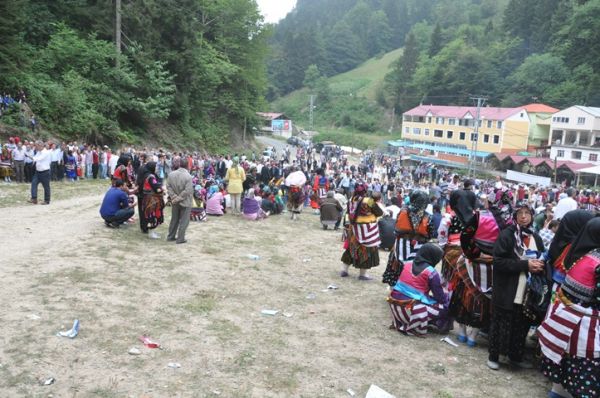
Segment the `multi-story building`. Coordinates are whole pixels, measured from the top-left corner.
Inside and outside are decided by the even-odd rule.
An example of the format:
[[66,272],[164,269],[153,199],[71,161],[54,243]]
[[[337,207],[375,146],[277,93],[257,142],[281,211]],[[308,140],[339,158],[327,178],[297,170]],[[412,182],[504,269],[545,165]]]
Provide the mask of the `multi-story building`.
[[550,157],[557,160],[566,160],[581,163],[589,163],[600,164],[600,108],[582,106],[576,105],[560,111],[556,113],[552,116],[551,127],[551,136],[548,145],[551,146]]
[[514,154],[527,150],[530,126],[530,121],[528,113],[523,107],[517,108],[484,107],[480,108],[479,135],[475,134],[475,127],[477,116],[477,107],[425,105],[420,105],[408,111],[403,114],[402,134],[403,142],[397,146],[402,146],[408,149],[426,150],[438,155],[451,155],[455,161],[459,161],[461,156],[465,161],[470,157],[473,142],[477,140],[477,157],[482,159],[493,153],[505,153]]
[[560,110],[544,104],[537,103],[533,103],[523,106],[529,115],[530,123],[528,146],[527,151],[540,156],[548,156],[547,149],[548,149],[547,144],[549,137],[552,115]]

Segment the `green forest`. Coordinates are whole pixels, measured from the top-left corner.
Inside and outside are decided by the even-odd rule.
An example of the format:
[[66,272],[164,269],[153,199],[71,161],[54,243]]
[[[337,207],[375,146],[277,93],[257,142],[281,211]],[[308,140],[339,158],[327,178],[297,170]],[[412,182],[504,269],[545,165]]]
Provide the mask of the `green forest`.
[[[111,0],[5,0],[0,2],[0,92],[11,94],[23,89],[27,96],[27,103],[43,126],[52,136],[67,139],[79,138],[91,142],[123,142],[140,143],[149,141],[182,145],[199,144],[210,150],[229,145],[231,132],[241,131],[245,119],[251,126],[256,110],[264,107],[264,94],[267,86],[266,64],[270,26],[264,25],[254,0],[165,0],[121,1],[121,54],[117,55],[115,40],[116,2]],[[13,111],[3,116],[0,123],[18,125],[19,112]]]
[[[543,102],[559,108],[577,104],[600,106],[600,0],[337,0],[323,1],[299,0],[295,10],[276,26],[271,41],[272,52],[268,67],[270,83],[268,97],[293,117],[306,120],[307,107],[293,107],[286,99],[292,91],[301,89],[304,94],[314,94],[321,118],[319,128],[323,126],[368,132],[387,130],[392,109],[398,114],[421,103],[457,105],[472,105],[471,96],[487,96],[487,104],[494,106],[518,106],[533,102]],[[372,97],[351,98],[359,83],[333,88],[330,77],[351,70],[372,57],[379,58],[389,51],[403,46],[403,52],[390,65]]]

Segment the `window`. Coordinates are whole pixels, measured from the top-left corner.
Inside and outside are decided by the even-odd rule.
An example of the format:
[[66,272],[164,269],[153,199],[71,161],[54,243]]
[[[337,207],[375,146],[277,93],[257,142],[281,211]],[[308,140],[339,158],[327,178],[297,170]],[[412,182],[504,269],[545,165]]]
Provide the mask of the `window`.
[[474,123],[472,119],[460,119],[459,121],[459,125],[462,126],[474,126]]
[[447,139],[452,139],[453,137],[453,131],[447,131]]
[[476,133],[471,133],[470,140],[473,141],[477,141],[478,138]]
[[484,137],[483,142],[485,143],[489,143],[489,141],[490,135],[488,134],[484,134]]
[[430,130],[428,129],[424,129],[424,134],[425,136],[429,136],[430,134]]
[[579,125],[585,124],[585,117],[578,117],[577,122],[577,124],[581,124]]
[[589,161],[597,162],[598,160],[598,155],[596,154],[589,154]]
[[569,123],[569,118],[567,117],[553,117],[553,122],[560,123]]
[[410,132],[410,131],[409,127],[405,127],[405,134],[409,134]]
[[444,124],[444,118],[442,117],[436,117],[436,124]]
[[413,128],[413,134],[416,135],[420,135],[420,128]]
[[466,133],[464,132],[460,132],[459,135],[459,139],[464,141],[466,138]]
[[409,115],[404,115],[404,121],[408,121],[408,122],[412,121],[412,117]]
[[453,118],[449,118],[448,120],[448,124],[451,125],[455,125],[456,123],[456,119]]
[[571,158],[577,160],[581,160],[582,156],[582,152],[580,151],[572,151],[571,156]]
[[441,138],[443,138],[443,130],[434,130],[434,137]]
[[497,128],[500,129],[502,128],[502,121],[497,121]]
[[494,135],[493,138],[493,143],[495,144],[499,144],[500,140],[500,136],[498,135]]
[[423,123],[425,120],[425,118],[421,116],[417,117],[415,117],[414,116],[413,121]]
[[492,128],[492,122],[493,124],[492,120],[488,120],[487,123],[487,128]]
[[430,116],[428,117],[427,118],[427,123],[431,124],[432,120],[432,117]]
[[564,150],[557,150],[557,157],[563,158],[565,155],[565,154]]

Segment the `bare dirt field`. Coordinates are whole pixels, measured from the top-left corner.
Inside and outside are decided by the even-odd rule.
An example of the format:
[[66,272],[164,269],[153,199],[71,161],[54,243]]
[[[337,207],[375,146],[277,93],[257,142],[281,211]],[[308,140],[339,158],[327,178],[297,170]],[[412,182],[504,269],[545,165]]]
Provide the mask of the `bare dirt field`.
[[[151,240],[134,224],[115,230],[104,227],[97,210],[109,183],[85,181],[77,183],[52,183],[53,197],[51,206],[26,204],[28,185],[0,185],[0,217],[3,227],[0,261],[0,321],[0,397],[349,397],[348,388],[362,398],[372,383],[399,397],[544,397],[548,384],[539,371],[489,370],[485,364],[487,352],[484,339],[476,349],[446,345],[435,333],[423,338],[407,337],[387,328],[391,324],[386,287],[377,280],[384,269],[387,253],[381,253],[382,264],[372,271],[375,281],[359,282],[354,269],[350,278],[338,278],[342,249],[339,232],[321,230],[317,216],[306,211],[296,223],[286,215],[274,216],[262,222],[251,222],[229,215],[189,226],[186,245],[177,245],[164,240],[169,219],[157,229],[163,240]],[[74,340],[55,336],[58,331],[69,329],[76,318],[82,323],[79,335]],[[148,349],[137,338],[145,334],[160,342],[163,349]],[[280,310],[276,316],[260,314],[264,309]],[[50,386],[39,383],[52,377],[56,380]],[[135,346],[142,352],[138,355],[127,354]],[[260,256],[259,260],[248,259],[248,253]],[[333,282],[339,290],[326,290]],[[167,367],[172,362],[180,364],[180,368]]]

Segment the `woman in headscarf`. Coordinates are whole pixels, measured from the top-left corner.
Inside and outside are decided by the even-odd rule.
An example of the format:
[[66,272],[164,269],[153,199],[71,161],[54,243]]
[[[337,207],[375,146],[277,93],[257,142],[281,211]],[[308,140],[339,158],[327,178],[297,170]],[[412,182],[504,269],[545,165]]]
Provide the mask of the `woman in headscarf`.
[[208,187],[207,191],[206,210],[206,214],[213,216],[222,216],[224,213],[224,208],[223,204],[224,198],[223,194],[221,193],[217,184],[213,184]]
[[417,252],[414,260],[404,263],[399,277],[388,299],[393,318],[393,325],[395,329],[403,333],[413,335],[423,335],[427,333],[427,326],[434,321],[436,326],[442,333],[449,329],[449,320],[447,316],[447,311],[449,299],[441,285],[440,276],[434,267],[442,260],[444,251],[437,245],[432,243],[425,243]]
[[139,201],[139,210],[140,226],[143,233],[148,233],[148,229],[153,229],[164,222],[164,216],[163,211],[164,207],[164,203],[162,186],[159,182],[155,174],[156,166],[156,162],[152,161],[145,164],[143,171],[138,177]]
[[392,287],[396,282],[399,275],[401,264],[405,261],[413,259],[421,245],[429,241],[433,236],[433,223],[429,214],[425,211],[429,203],[429,199],[426,193],[422,191],[416,190],[411,193],[409,197],[409,204],[401,210],[397,217],[395,226],[396,240],[393,248],[388,258],[388,263],[384,273],[382,282],[387,283]]
[[306,198],[304,188],[306,185],[307,179],[305,174],[296,167],[292,167],[292,172],[286,177],[285,184],[288,188],[288,196],[287,207],[291,214],[291,220],[297,220],[299,215],[302,211]]
[[244,198],[243,205],[243,217],[248,220],[253,220],[251,221],[262,219],[268,216],[261,208],[260,203],[263,200],[259,197],[256,197],[254,188],[250,188]]
[[66,174],[67,178],[72,182],[76,181],[77,175],[77,162],[72,150],[68,150],[65,164]]
[[539,341],[542,352],[542,371],[553,383],[552,390],[548,396],[552,398],[571,397],[585,398],[600,397],[600,218],[596,217],[587,222],[574,241],[568,252],[564,261],[566,277],[547,313],[546,318],[538,330]]
[[371,280],[372,278],[366,275],[367,270],[371,268],[379,265],[379,252],[380,239],[377,218],[383,215],[383,212],[376,202],[367,194],[367,185],[362,183],[357,183],[353,196],[347,205],[348,211],[349,224],[346,228],[345,250],[341,259],[344,264],[340,276],[345,277],[349,276],[348,270],[351,264],[360,270],[358,280]]
[[531,325],[531,321],[524,313],[524,301],[528,275],[545,273],[545,263],[540,258],[544,248],[542,239],[531,229],[533,221],[533,211],[524,201],[515,206],[514,223],[501,232],[494,246],[493,257],[492,319],[489,337],[489,357],[487,363],[488,367],[493,370],[499,369],[499,355],[507,355],[511,365],[520,368],[530,368],[531,364],[523,361],[523,353],[527,334]]
[[112,183],[114,184],[116,180],[122,180],[126,184],[128,188],[132,188],[132,179],[130,173],[129,175],[130,169],[129,167],[132,161],[130,154],[121,154],[118,159],[116,167],[112,175]]
[[498,237],[499,231],[495,218],[492,213],[484,209],[478,209],[477,196],[470,190],[463,189],[453,191],[450,197],[450,206],[456,215],[460,230],[459,242],[462,253],[455,261],[452,269],[444,269],[444,275],[448,276],[448,288],[452,293],[450,305],[450,313],[458,323],[458,340],[472,347],[476,345],[476,337],[480,329],[488,329],[491,316],[491,300],[493,277],[492,257],[494,240]]
[[552,278],[554,282],[553,290],[555,291],[563,282],[565,277],[566,272],[564,266],[564,260],[575,238],[588,221],[594,217],[592,213],[586,210],[578,209],[567,212],[561,220],[557,231],[550,246],[548,253],[548,261],[551,266],[552,272]]
[[245,172],[243,168],[239,166],[239,159],[236,155],[233,159],[232,166],[228,169],[226,175],[225,180],[228,184],[227,187],[227,191],[231,198],[231,207],[233,215],[239,215],[241,210],[241,195],[243,191],[243,183],[246,178]]

